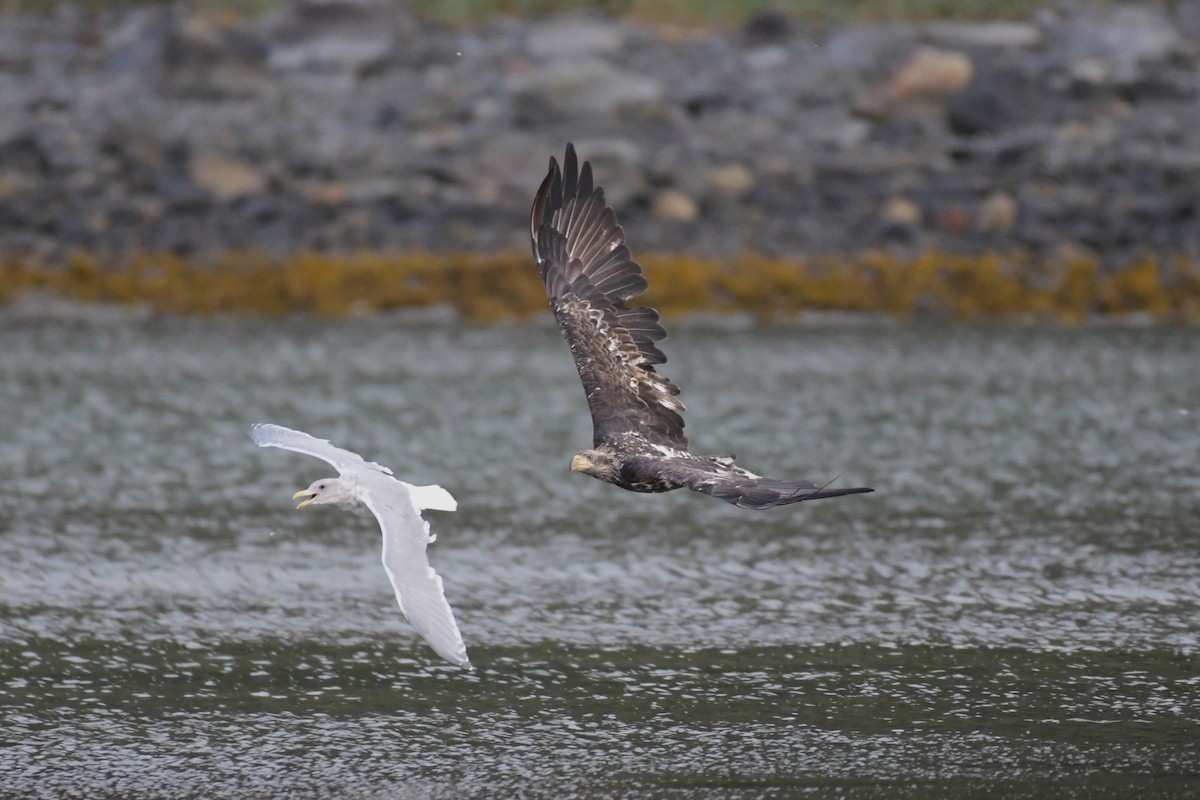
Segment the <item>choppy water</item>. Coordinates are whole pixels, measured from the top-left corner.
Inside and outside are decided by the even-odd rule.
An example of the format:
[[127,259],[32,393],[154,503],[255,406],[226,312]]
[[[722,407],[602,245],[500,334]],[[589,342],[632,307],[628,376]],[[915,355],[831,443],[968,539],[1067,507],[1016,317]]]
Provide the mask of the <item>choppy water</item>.
[[[473,328],[390,319],[351,321],[32,321],[9,317],[0,321],[0,795],[95,797],[920,797],[1016,795],[1186,797],[1200,793],[1200,331],[1179,329],[1043,329],[887,326],[780,328],[674,324],[666,373],[683,386],[693,446],[738,456],[758,471],[876,486],[877,494],[750,513],[695,494],[636,496],[566,472],[570,453],[590,440],[584,401],[563,343],[550,327]],[[429,514],[439,538],[431,550],[478,670],[468,674],[442,664],[398,615],[379,562],[374,522],[328,509],[294,512],[289,496],[330,469],[302,455],[253,448],[245,431],[256,420],[301,427],[392,466],[406,480],[443,483],[461,501],[458,514]]]

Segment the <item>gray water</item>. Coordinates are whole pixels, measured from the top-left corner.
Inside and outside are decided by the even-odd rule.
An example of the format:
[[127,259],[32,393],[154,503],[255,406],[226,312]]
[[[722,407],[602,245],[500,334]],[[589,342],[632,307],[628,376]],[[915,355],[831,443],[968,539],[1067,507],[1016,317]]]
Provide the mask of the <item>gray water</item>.
[[[0,324],[0,795],[27,797],[970,797],[975,796],[1184,797],[1200,795],[1200,337],[1196,329],[832,326],[778,328],[722,323],[673,324],[665,373],[681,384],[694,449],[735,453],[757,472],[875,486],[877,493],[753,513],[696,494],[634,495],[566,471],[570,453],[591,440],[584,399],[564,344],[550,326],[473,327],[395,317],[341,322],[142,319],[32,320],[9,314]],[[478,670],[470,674],[442,663],[399,615],[380,565],[374,521],[331,509],[293,510],[291,492],[332,471],[311,457],[252,447],[246,429],[257,420],[303,428],[391,466],[407,481],[442,483],[460,499],[458,513],[428,513],[439,539],[430,549]]]

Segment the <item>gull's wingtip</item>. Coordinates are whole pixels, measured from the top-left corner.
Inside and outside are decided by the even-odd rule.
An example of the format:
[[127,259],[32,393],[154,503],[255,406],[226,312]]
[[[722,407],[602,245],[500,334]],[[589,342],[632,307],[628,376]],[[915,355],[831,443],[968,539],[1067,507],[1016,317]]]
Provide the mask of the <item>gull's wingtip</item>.
[[259,422],[251,424],[249,432],[251,438],[259,447],[278,446],[280,437],[298,434],[302,436],[308,435],[274,423],[265,423]]

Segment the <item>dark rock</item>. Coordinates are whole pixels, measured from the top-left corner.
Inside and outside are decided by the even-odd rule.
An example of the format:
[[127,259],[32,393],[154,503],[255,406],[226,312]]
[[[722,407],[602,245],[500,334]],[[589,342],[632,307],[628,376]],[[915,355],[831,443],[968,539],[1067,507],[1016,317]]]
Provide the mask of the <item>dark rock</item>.
[[182,224],[185,217],[206,212],[214,205],[212,196],[184,176],[171,173],[160,173],[156,177],[154,188],[157,196],[161,198],[165,206],[169,221],[176,224]]
[[53,163],[48,153],[36,134],[26,131],[0,142],[0,164],[9,170],[13,170],[37,176],[50,172]]
[[135,8],[118,19],[116,24],[104,32],[104,46],[107,52],[107,67],[114,74],[142,75],[161,66],[166,41],[172,31],[172,19],[170,10],[165,7]]
[[98,142],[99,151],[117,159],[125,169],[156,171],[162,169],[167,164],[167,154],[165,146],[157,137],[151,128],[144,126],[132,126],[124,122],[112,124],[101,136]]
[[789,18],[781,12],[772,10],[757,13],[750,17],[743,27],[743,34],[746,41],[753,46],[776,45],[787,41],[793,34],[792,24]]
[[197,14],[171,29],[161,46],[165,88],[172,93],[208,99],[239,98],[253,97],[263,91],[268,84],[265,68],[266,50],[261,40],[248,30],[225,26]]
[[1013,68],[1001,68],[977,74],[963,90],[952,96],[946,101],[947,121],[952,131],[964,135],[993,134],[1046,121],[1052,118],[1061,101],[1056,102],[1052,95],[1023,71]]
[[72,99],[66,92],[58,91],[52,91],[32,97],[26,105],[26,109],[31,116],[37,117],[47,114],[54,114],[68,110],[72,104]]

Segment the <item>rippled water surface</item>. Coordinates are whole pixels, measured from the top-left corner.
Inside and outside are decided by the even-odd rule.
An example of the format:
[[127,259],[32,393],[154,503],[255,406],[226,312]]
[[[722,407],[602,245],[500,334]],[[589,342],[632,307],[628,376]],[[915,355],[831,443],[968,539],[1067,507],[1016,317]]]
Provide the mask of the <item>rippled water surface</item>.
[[[753,513],[692,493],[637,496],[567,472],[569,454],[591,440],[586,405],[565,346],[551,327],[474,328],[397,319],[342,321],[31,320],[0,321],[0,796],[267,797],[968,797],[972,796],[1189,797],[1200,795],[1200,331],[1180,329],[1048,329],[874,326],[777,328],[675,323],[664,371],[681,385],[694,449],[730,452],[759,472],[875,486],[877,493]],[[246,429],[257,420],[304,428],[389,465],[411,482],[440,482],[460,499],[457,514],[428,513],[439,541],[430,549],[478,670],[470,674],[441,663],[399,615],[380,565],[374,521],[328,509],[295,512],[290,494],[331,470],[308,456],[252,447]]]

